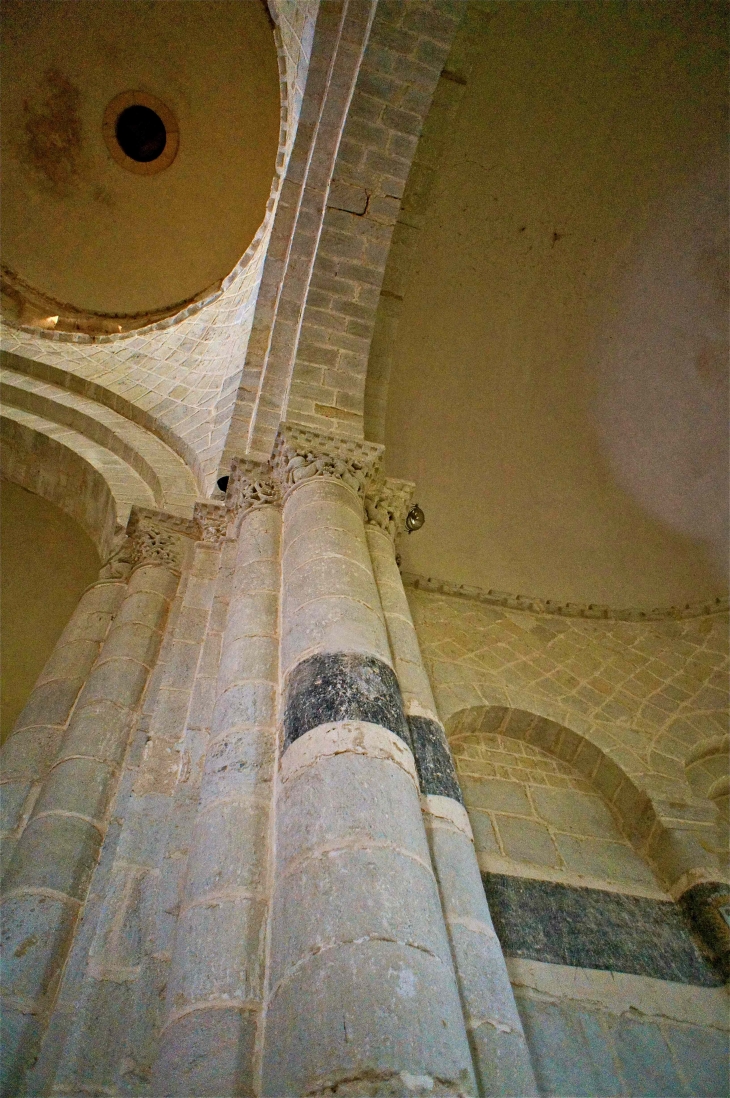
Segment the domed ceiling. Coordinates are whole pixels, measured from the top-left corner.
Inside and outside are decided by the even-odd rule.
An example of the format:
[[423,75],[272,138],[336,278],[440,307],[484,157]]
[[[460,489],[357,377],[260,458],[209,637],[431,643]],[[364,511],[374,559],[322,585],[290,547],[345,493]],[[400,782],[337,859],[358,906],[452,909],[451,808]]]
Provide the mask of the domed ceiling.
[[724,593],[727,555],[727,102],[726,5],[710,2],[622,3],[482,3],[473,5],[458,48],[468,61],[452,78],[465,83],[413,252],[393,358],[385,438],[388,472],[415,480],[427,523],[421,532],[403,540],[405,570],[467,585],[548,599],[648,608],[701,600]]
[[280,120],[279,76],[272,26],[263,0],[167,0],[163,3],[152,0],[58,0],[42,3],[5,0],[2,58],[3,257],[7,313],[22,323],[43,321],[43,313],[78,314],[148,318],[150,314],[166,315],[213,288],[241,259],[262,221],[275,170]]

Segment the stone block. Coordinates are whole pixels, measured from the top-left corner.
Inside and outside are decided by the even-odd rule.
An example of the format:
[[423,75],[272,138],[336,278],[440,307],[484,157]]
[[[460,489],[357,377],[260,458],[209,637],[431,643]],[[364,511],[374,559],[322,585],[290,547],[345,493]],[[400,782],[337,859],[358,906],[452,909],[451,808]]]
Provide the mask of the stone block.
[[622,841],[622,837],[611,812],[599,797],[567,789],[553,790],[535,786],[531,792],[532,799],[539,817],[555,828],[575,834]]
[[265,901],[253,897],[212,898],[183,911],[179,918],[167,1003],[174,1015],[196,1004],[230,1002],[243,1004],[260,1001],[262,993],[262,963],[264,944]]
[[210,895],[247,894],[258,897],[265,892],[267,868],[265,854],[267,844],[269,813],[267,798],[271,787],[257,788],[258,800],[222,801],[200,812],[195,824],[193,844],[188,858],[185,899],[186,904]]
[[77,639],[63,645],[57,644],[54,650],[46,663],[37,681],[37,685],[59,679],[66,679],[77,680],[85,677],[93,663],[99,651],[99,643],[92,639]]
[[260,782],[270,783],[273,776],[276,735],[271,725],[250,726],[232,728],[209,743],[204,763],[204,778],[201,791],[201,807],[220,798],[239,795],[249,797],[254,795]]
[[32,692],[15,723],[12,736],[22,729],[34,726],[63,726],[66,722],[83,683],[83,678],[61,679],[39,685]]
[[674,1060],[686,1082],[686,1093],[694,1098],[727,1098],[730,1093],[730,1079],[728,1068],[730,1061],[730,1034],[716,1029],[691,1026],[670,1025],[665,1023],[662,1027],[663,1035],[672,1052]]
[[245,636],[256,635],[263,630],[267,634],[270,629],[270,622],[276,621],[278,613],[278,592],[267,590],[254,590],[231,601],[226,628],[226,638],[236,639]]
[[245,724],[262,726],[269,723],[273,715],[276,691],[274,685],[269,682],[254,681],[236,684],[224,691],[216,700],[211,723],[211,734],[215,737],[229,729]]
[[331,556],[312,558],[294,569],[286,568],[284,575],[283,598],[283,611],[287,616],[296,612],[297,608],[310,601],[324,597],[344,596],[363,604],[377,612],[381,612],[378,593],[369,563],[364,567],[348,557],[331,555]]
[[560,864],[559,857],[548,829],[539,823],[521,818],[499,815],[495,820],[506,856],[515,860],[537,865],[556,866]]
[[[228,637],[220,660],[219,673],[219,682],[224,688],[242,680],[264,680],[275,682],[278,672],[278,639],[274,636],[248,636],[234,640]],[[262,623],[262,633],[267,623]]]
[[624,1078],[628,1094],[633,1098],[653,1098],[659,1094],[664,1098],[689,1098],[685,1086],[672,1061],[670,1051],[660,1027],[653,1022],[619,1018],[613,1034],[613,1042],[621,1074]]
[[15,828],[22,817],[25,805],[30,792],[34,785],[33,781],[26,779],[25,780],[7,781],[0,785],[0,833],[6,834]]
[[78,907],[65,903],[56,898],[35,894],[4,897],[0,912],[2,923],[2,954],[3,994],[11,999],[20,1000],[41,1010],[48,1005],[46,999],[55,993],[65,958],[65,952],[74,928]]
[[485,778],[477,781],[464,778],[461,783],[464,796],[468,808],[489,809],[494,811],[530,817],[534,814],[526,793],[525,787],[515,782]]
[[297,863],[280,881],[274,905],[272,932],[277,948],[272,960],[270,979],[273,986],[298,965],[323,952],[337,949],[343,944],[378,940],[405,944],[438,958],[447,968],[451,962],[448,942],[445,934],[437,889],[430,868],[400,851],[367,846],[360,849],[348,847],[330,850]]
[[364,847],[389,844],[410,853],[428,866],[430,857],[416,787],[411,776],[392,762],[349,753],[330,756],[301,771],[280,787],[277,815],[278,825],[277,844],[280,872],[285,872],[289,862],[309,857],[317,851],[356,844]]
[[167,599],[160,593],[156,592],[130,590],[114,620],[115,626],[124,623],[137,623],[154,630],[159,628],[168,605]]
[[573,872],[603,879],[607,881],[643,884],[649,887],[656,887],[657,882],[649,867],[633,850],[627,843],[614,842],[591,838],[559,834],[554,834],[554,840],[567,869]]
[[340,722],[363,722],[388,729],[410,745],[409,729],[403,711],[399,685],[392,668],[375,657],[344,652],[320,654],[301,661],[289,675],[283,717],[285,749],[307,732],[322,725]]
[[204,1008],[187,1014],[167,1027],[161,1036],[159,1057],[155,1066],[152,1087],[152,1094],[174,1096],[178,1098],[218,1098],[222,1095],[230,1095],[236,1098],[253,1098],[257,1091],[253,1061],[256,1035],[257,1015],[235,1006],[219,1005],[215,1008]]
[[7,782],[41,777],[54,762],[63,739],[64,732],[62,727],[37,726],[24,729],[13,733],[4,743],[2,749],[2,777]]
[[285,675],[305,656],[317,651],[371,654],[387,664],[391,661],[388,639],[380,608],[367,606],[347,596],[327,597],[303,604],[284,621],[281,643],[281,670]]
[[272,993],[267,1012],[267,1037],[263,1069],[263,1093],[274,1098],[319,1092],[345,1081],[359,1082],[363,1089],[373,1087],[380,1081],[385,1094],[388,1081],[393,1087],[391,1094],[407,1093],[400,1073],[423,1078],[422,1087],[414,1093],[447,1094],[455,1098],[476,1093],[470,1052],[465,1035],[453,972],[424,951],[393,942],[367,941],[345,945],[313,957]]
[[6,1002],[0,1015],[0,1086],[4,1094],[19,1094],[25,1072],[35,1060],[42,1035],[42,1025],[40,1019],[35,1015],[24,1012]]
[[148,670],[144,664],[123,658],[114,658],[107,661],[97,663],[91,673],[82,693],[79,704],[84,706],[93,702],[111,700],[121,707],[132,709],[136,706],[146,682]]
[[30,820],[8,868],[3,886],[6,891],[26,888],[49,889],[79,900],[83,900],[95,866],[102,837],[97,828],[79,818],[54,815]]
[[369,570],[370,564],[366,546],[361,534],[362,522],[356,519],[353,523],[348,523],[344,529],[330,525],[320,527],[306,525],[296,537],[288,540],[282,556],[282,566],[288,574],[308,561],[316,559],[326,559],[332,556],[339,556],[351,560]]
[[470,812],[470,821],[472,829],[475,849],[479,853],[495,854],[499,855],[500,851],[491,820],[487,814],[475,809]]
[[74,713],[73,721],[64,738],[59,758],[64,758],[76,755],[85,755],[119,763],[125,751],[131,726],[132,716],[128,709],[118,707],[113,700],[105,699],[90,702],[83,698],[83,702]]
[[101,823],[105,814],[115,772],[112,766],[102,761],[86,758],[71,758],[62,760],[51,770],[44,784],[34,808],[33,818],[49,812],[72,812]]

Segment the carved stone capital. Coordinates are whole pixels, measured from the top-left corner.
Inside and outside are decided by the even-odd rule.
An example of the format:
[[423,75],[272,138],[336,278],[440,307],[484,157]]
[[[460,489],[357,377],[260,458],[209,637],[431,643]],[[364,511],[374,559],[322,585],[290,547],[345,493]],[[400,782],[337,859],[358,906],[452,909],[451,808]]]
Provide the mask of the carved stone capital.
[[103,564],[98,577],[100,581],[127,580],[132,566],[133,552],[132,541],[126,530],[118,529],[112,540],[108,557]]
[[230,513],[224,504],[215,502],[197,502],[194,506],[194,520],[199,532],[199,539],[204,543],[218,548],[225,539],[230,518]]
[[186,552],[190,541],[199,539],[199,530],[195,522],[168,514],[139,507],[133,507],[127,529],[131,544],[131,556],[132,568],[144,564],[155,564],[162,565],[175,572],[181,571]]
[[397,536],[406,531],[405,518],[412,505],[416,485],[408,481],[390,478],[373,482],[365,494],[365,511],[367,523],[380,527],[394,541]]
[[323,477],[339,479],[363,498],[369,484],[378,475],[383,446],[362,440],[348,439],[322,433],[294,424],[280,424],[272,460],[273,467],[284,492],[313,477]]
[[233,462],[226,497],[226,509],[229,514],[233,513],[236,521],[254,507],[269,504],[277,504],[280,500],[279,486],[270,465],[248,459],[236,458]]

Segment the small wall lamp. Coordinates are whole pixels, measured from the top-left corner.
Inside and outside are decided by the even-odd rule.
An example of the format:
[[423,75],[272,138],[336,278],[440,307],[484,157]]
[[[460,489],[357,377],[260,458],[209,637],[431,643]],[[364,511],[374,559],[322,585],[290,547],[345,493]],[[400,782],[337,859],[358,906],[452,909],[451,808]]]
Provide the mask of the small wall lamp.
[[409,534],[420,529],[424,524],[425,520],[425,516],[423,511],[417,503],[408,513],[405,520],[406,529]]

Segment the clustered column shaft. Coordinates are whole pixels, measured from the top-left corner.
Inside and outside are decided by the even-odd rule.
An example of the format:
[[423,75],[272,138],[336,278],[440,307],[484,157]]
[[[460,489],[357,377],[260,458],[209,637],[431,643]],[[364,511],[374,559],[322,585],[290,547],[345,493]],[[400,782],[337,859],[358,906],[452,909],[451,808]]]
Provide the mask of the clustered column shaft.
[[107,565],[101,571],[99,580],[84,592],[45,666],[0,753],[0,795],[2,802],[2,866],[7,865],[45,777],[57,756],[66,726],[81,689],[86,680],[125,592],[129,567],[114,568]]
[[[417,638],[396,560],[390,529],[401,524],[386,507],[388,488],[381,488],[381,508],[369,508],[373,520],[367,526],[368,541],[396,668],[403,695],[422,794],[421,802],[455,967],[480,1094],[485,1096],[534,1095],[538,1094],[528,1050],[501,949],[494,929],[479,871],[469,823],[445,732],[438,718],[431,687],[422,662]],[[404,497],[399,482],[393,482],[391,493],[394,505]]]
[[361,490],[378,448],[354,443],[354,460],[321,449],[317,454],[291,430],[280,436],[277,464],[286,490],[283,519],[281,664],[284,740],[276,808],[276,876],[273,896],[262,1092],[270,1096],[362,1093],[474,1094],[472,1067],[447,938],[421,816],[415,768],[365,536]]
[[72,937],[108,825],[108,807],[114,794],[135,712],[150,670],[154,666],[169,605],[177,586],[179,571],[179,538],[155,534],[138,538],[137,557],[124,598],[79,697],[55,762],[51,767],[2,881],[2,965],[6,1003],[2,1016],[3,1093],[14,1093],[28,1064],[34,1061],[53,1004]]
[[241,520],[237,554],[217,686],[217,697],[206,756],[199,804],[188,857],[186,878],[167,993],[168,1014],[153,1079],[155,1095],[193,1096],[248,1095],[256,1090],[256,1042],[261,1010],[264,974],[270,816],[276,741],[275,721],[278,668],[278,610],[280,575],[279,552],[281,517],[273,484],[252,478],[248,483],[247,508]]

